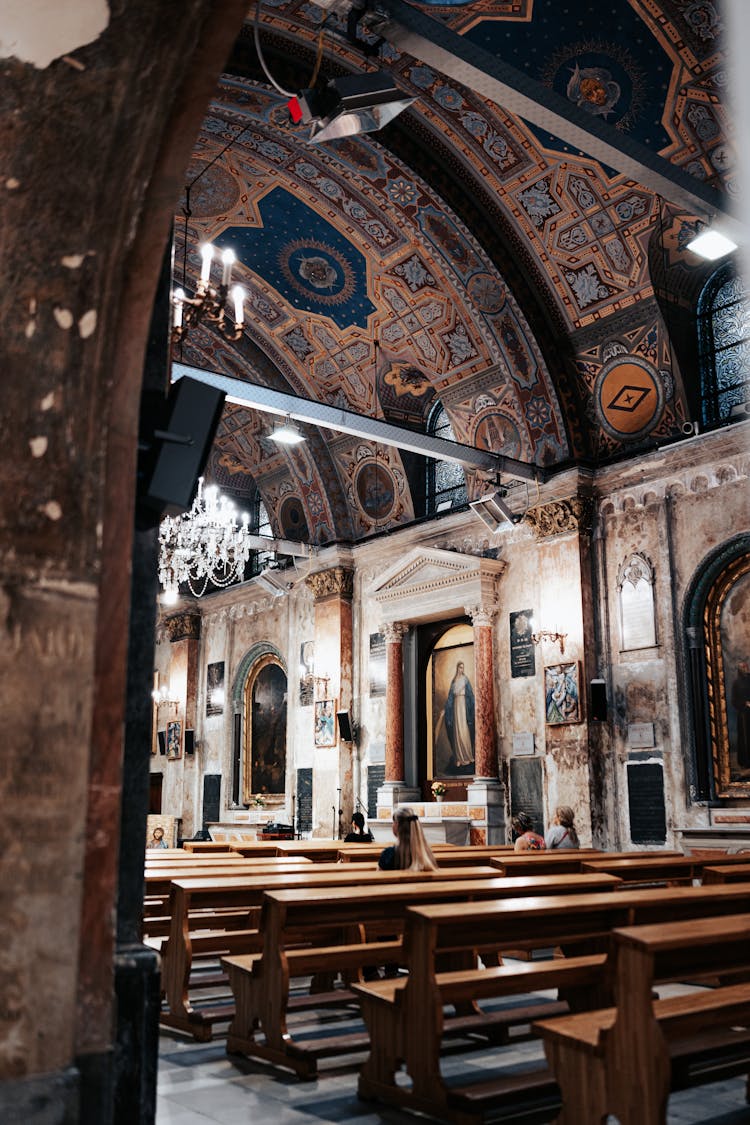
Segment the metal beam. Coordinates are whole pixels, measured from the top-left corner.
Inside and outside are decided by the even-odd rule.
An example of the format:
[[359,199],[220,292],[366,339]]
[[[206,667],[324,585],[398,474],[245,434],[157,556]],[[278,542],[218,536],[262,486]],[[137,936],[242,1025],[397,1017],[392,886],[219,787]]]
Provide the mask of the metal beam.
[[746,228],[731,215],[726,196],[698,180],[622,132],[587,113],[564,98],[453,31],[440,22],[402,0],[379,0],[377,8],[383,8],[392,18],[378,19],[377,12],[367,18],[367,26],[399,50],[421,61],[511,113],[543,129],[698,217],[721,219],[722,230],[738,241],[746,241]]
[[546,472],[540,466],[411,430],[349,411],[218,373],[176,363],[172,366],[172,382],[186,376],[223,391],[229,401],[259,411],[332,430],[436,459],[464,465],[471,468],[524,480],[545,480]]

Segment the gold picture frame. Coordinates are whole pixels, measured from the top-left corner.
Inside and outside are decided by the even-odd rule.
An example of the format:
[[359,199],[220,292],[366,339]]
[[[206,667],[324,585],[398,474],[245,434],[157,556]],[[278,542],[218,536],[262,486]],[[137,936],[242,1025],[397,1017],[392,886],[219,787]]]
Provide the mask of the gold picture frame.
[[750,598],[750,556],[744,554],[728,565],[717,578],[707,596],[703,619],[706,661],[708,709],[714,777],[718,796],[724,798],[750,797],[750,657],[744,608]]

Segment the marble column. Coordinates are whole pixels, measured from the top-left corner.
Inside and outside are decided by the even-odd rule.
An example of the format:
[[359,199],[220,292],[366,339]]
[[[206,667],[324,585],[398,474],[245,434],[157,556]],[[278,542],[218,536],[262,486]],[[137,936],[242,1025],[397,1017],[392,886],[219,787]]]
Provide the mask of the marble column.
[[472,620],[474,631],[475,680],[475,777],[467,787],[467,797],[471,822],[471,843],[505,843],[504,791],[499,779],[497,752],[492,625],[496,607],[471,606],[465,609]]
[[467,612],[472,619],[474,632],[475,680],[475,781],[498,780],[498,767],[495,731],[494,670],[493,657],[492,622],[495,610],[482,607],[467,607]]
[[404,730],[403,701],[404,697],[403,678],[403,637],[407,630],[407,626],[400,622],[386,623],[383,628],[386,644],[386,725],[385,748],[385,784],[399,783],[404,786]]

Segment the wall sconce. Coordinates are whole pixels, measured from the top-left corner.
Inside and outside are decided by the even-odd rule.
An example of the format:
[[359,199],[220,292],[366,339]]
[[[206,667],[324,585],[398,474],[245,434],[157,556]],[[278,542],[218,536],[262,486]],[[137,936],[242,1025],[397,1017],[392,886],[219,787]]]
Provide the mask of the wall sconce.
[[564,645],[567,634],[557,631],[539,630],[541,631],[532,633],[531,638],[533,644],[538,645],[543,641],[548,641],[559,644],[561,656],[565,650]]
[[171,690],[166,684],[161,687],[153,690],[152,697],[157,713],[161,707],[175,707],[175,715],[179,708],[179,700],[172,697]]

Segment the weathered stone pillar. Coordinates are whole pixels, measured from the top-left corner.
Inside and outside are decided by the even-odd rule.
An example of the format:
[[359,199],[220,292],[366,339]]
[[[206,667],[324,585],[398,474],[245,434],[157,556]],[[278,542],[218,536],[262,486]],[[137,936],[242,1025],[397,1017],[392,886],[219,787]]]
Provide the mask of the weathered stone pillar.
[[474,631],[475,685],[475,781],[498,780],[498,766],[496,742],[496,719],[495,714],[492,621],[496,611],[494,607],[488,608],[476,606],[465,609],[472,620]]
[[201,618],[199,613],[188,611],[175,614],[166,619],[165,628],[170,644],[169,686],[172,698],[177,701],[176,711],[169,716],[181,722],[180,764],[171,766],[169,770],[176,770],[175,781],[183,790],[179,806],[182,810],[181,834],[183,838],[189,838],[204,825],[202,810],[199,806],[201,798],[196,787],[193,767],[195,762],[194,757],[188,757],[185,750],[187,730],[195,731],[196,722]]
[[404,726],[403,703],[404,696],[403,679],[403,637],[408,627],[399,621],[385,624],[383,628],[386,644],[386,721],[385,744],[385,783],[404,783]]
[[[315,598],[315,661],[316,701],[325,698],[334,700],[335,710],[350,710],[352,704],[353,656],[352,608],[354,573],[352,569],[339,565],[308,577],[306,581]],[[342,743],[339,737],[338,722],[334,719],[334,736],[337,744],[332,747],[313,747],[314,772],[313,795],[313,835],[329,838],[338,836],[340,826],[348,830],[348,823],[343,817],[344,808],[351,817],[352,802],[352,749],[350,744]]]

